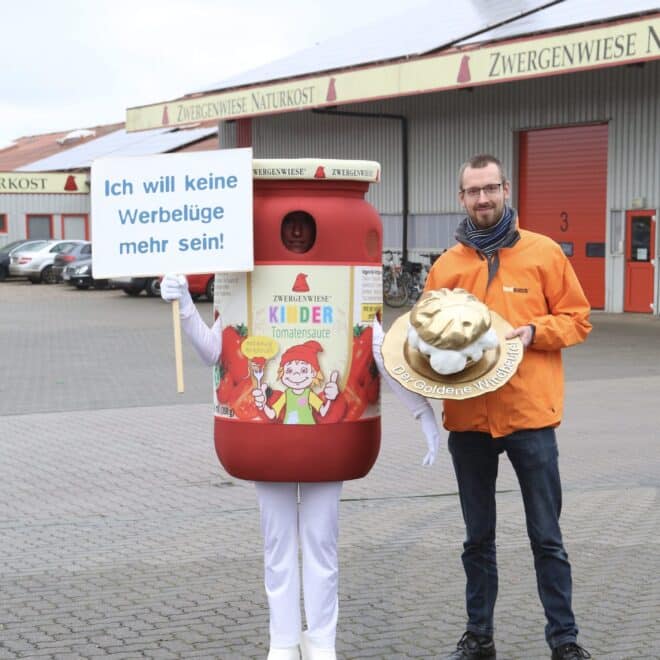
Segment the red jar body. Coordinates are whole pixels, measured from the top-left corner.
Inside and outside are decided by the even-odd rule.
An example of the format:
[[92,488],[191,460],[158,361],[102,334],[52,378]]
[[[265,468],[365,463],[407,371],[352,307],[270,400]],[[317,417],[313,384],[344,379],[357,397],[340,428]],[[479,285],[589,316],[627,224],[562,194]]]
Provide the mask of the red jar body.
[[[381,273],[382,223],[376,210],[363,198],[370,182],[358,180],[262,179],[254,178],[254,273],[216,275],[216,308],[223,316],[223,353],[216,377],[215,449],[222,464],[231,475],[248,480],[310,482],[355,479],[366,475],[376,460],[380,445],[379,381],[371,353],[371,319],[382,307],[380,283]],[[306,357],[324,378],[302,394],[300,417],[289,409],[290,401],[298,402],[281,374],[287,354]],[[286,248],[281,236],[282,221],[289,214],[301,211],[312,216],[317,230],[313,246],[302,255]],[[271,419],[251,399],[251,393],[263,387],[267,394],[267,406],[278,415]],[[328,383],[335,378],[339,394],[327,403]],[[319,353],[307,350],[315,344]]]

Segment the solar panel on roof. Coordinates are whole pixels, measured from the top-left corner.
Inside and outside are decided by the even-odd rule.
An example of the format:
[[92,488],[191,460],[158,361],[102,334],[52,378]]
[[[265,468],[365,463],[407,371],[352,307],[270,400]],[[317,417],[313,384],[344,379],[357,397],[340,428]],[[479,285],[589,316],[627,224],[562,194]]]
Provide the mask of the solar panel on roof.
[[460,44],[476,43],[493,40],[501,40],[532,33],[551,31],[571,26],[604,21],[609,19],[660,10],[657,0],[627,0],[624,4],[619,0],[567,0],[561,4],[546,8],[542,11],[522,17],[511,23],[493,29],[481,34],[476,37],[463,40]]
[[434,0],[423,5],[411,8],[403,14],[378,21],[284,58],[230,78],[216,82],[190,93],[206,93],[224,89],[342,68],[425,53],[440,49],[478,32],[549,4],[551,0],[464,0],[459,6],[448,9],[447,3]]
[[185,129],[181,130],[165,128],[129,133],[123,129],[114,132],[61,153],[33,162],[18,169],[18,171],[45,171],[64,170],[90,167],[93,160],[103,157],[116,156],[129,156],[152,155],[167,152],[212,135],[218,131],[214,126],[205,128]]
[[447,3],[434,0],[423,5],[415,7],[400,15],[378,21],[294,54],[230,78],[212,83],[190,93],[205,93],[288,78],[428,53],[454,45],[502,39],[540,31],[546,31],[648,11],[658,10],[657,0],[581,0],[465,0],[448,10]]

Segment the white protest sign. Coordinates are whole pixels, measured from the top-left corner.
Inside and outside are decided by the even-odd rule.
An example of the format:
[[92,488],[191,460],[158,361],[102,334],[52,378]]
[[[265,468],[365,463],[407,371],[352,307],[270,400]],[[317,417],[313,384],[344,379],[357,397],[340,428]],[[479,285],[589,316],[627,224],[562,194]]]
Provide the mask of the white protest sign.
[[246,148],[134,157],[102,158],[93,162],[91,173],[91,204],[94,277],[162,275],[167,272],[191,273],[253,271],[253,218],[252,149]]

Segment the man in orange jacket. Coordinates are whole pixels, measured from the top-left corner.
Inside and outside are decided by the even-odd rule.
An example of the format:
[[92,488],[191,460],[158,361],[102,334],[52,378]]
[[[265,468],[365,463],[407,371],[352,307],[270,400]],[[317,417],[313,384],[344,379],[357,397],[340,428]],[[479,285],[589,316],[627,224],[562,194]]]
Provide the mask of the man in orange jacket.
[[468,621],[466,630],[450,660],[496,657],[493,635],[493,616],[498,584],[495,543],[495,487],[499,454],[506,452],[516,472],[521,488],[536,572],[538,590],[547,619],[546,636],[554,660],[577,660],[591,657],[577,642],[578,631],[571,605],[572,589],[571,570],[560,531],[561,490],[555,429],[561,422],[564,384],[561,349],[582,342],[590,331],[588,302],[572,267],[558,244],[545,236],[520,229],[515,211],[507,205],[511,186],[498,159],[490,155],[477,155],[465,163],[459,172],[459,198],[468,215],[457,228],[457,244],[439,257],[429,273],[425,289],[465,288],[509,322],[514,328],[507,338],[518,336],[525,347],[525,355],[515,375],[500,389],[473,399],[444,401],[444,425],[449,431],[448,443],[457,479],[466,532],[462,558],[467,579],[466,598]]

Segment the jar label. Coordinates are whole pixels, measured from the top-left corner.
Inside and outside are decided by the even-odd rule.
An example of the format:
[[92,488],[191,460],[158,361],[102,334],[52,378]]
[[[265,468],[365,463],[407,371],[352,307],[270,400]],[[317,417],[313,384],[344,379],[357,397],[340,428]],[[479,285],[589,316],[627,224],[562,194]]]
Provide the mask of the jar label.
[[218,273],[215,280],[215,309],[222,317],[223,354],[214,369],[214,392],[215,414],[221,417],[265,423],[308,424],[335,423],[379,416],[379,376],[372,354],[372,320],[382,307],[382,271],[379,265],[339,266],[299,264],[256,266],[252,273]]

